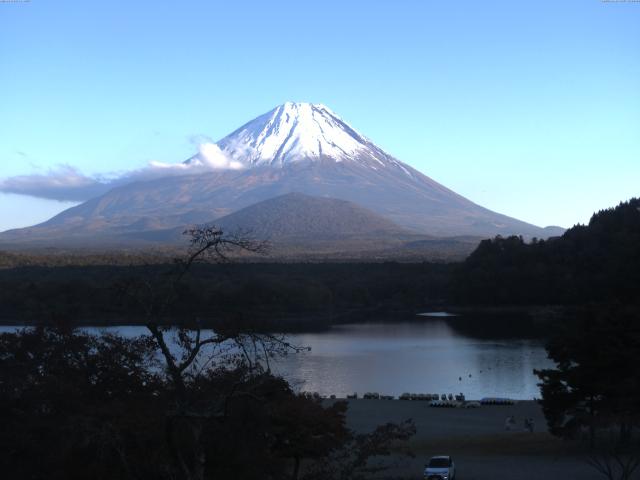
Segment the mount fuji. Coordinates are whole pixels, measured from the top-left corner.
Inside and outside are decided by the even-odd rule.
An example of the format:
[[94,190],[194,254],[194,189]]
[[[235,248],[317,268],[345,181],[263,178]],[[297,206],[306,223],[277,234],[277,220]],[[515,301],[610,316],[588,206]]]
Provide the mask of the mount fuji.
[[[210,144],[182,163],[182,174],[125,184],[67,210],[41,224],[0,234],[0,240],[11,242],[29,240],[60,243],[73,240],[88,244],[97,239],[131,238],[137,232],[150,232],[182,227],[188,224],[210,222],[259,202],[290,193],[349,201],[385,218],[403,230],[439,237],[515,235],[544,238],[563,232],[559,227],[542,228],[486,209],[454,192],[382,150],[324,105],[287,102],[247,123],[214,144]],[[314,212],[309,210],[308,215],[313,219]]]
[[[387,154],[345,122],[326,106],[320,104],[298,103],[287,102],[249,122],[218,142],[217,146],[237,165],[282,167],[307,160],[331,159],[334,163],[353,162],[373,170],[390,165],[402,168],[402,164]],[[193,163],[202,164],[202,155],[197,155],[186,161],[187,164]],[[409,170],[403,170],[409,175]]]

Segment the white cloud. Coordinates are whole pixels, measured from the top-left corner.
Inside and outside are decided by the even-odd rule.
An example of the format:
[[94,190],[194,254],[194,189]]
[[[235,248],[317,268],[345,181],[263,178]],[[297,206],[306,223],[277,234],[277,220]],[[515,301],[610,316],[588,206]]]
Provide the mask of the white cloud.
[[84,175],[72,166],[66,165],[61,165],[42,174],[21,175],[0,180],[0,191],[4,192],[63,201],[82,201],[105,192],[105,185],[98,180]]
[[40,198],[52,199],[62,201],[82,201],[98,196],[115,187],[129,183],[177,175],[198,174],[216,170],[239,170],[244,168],[243,164],[227,156],[216,144],[206,141],[198,144],[198,153],[187,161],[175,164],[152,161],[144,168],[107,175],[93,177],[84,175],[74,167],[67,165],[62,165],[43,173],[23,175],[0,179],[0,192],[19,194]]
[[214,169],[230,169],[235,170],[242,169],[243,165],[227,156],[215,143],[201,143],[199,146],[199,153],[198,155],[203,164],[208,167]]

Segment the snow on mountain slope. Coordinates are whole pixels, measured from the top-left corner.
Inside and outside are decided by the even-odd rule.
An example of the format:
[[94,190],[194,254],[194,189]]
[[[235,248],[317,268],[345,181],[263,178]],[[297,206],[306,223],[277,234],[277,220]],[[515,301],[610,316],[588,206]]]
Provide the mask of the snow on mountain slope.
[[[220,151],[230,159],[230,164],[242,165],[246,168],[257,166],[284,166],[292,163],[325,159],[331,159],[336,162],[356,162],[374,169],[391,166],[402,169],[408,175],[412,175],[408,169],[403,168],[402,164],[386,153],[357,131],[326,106],[319,104],[287,102],[249,122],[216,143]],[[185,162],[202,164],[204,159],[201,152]]]

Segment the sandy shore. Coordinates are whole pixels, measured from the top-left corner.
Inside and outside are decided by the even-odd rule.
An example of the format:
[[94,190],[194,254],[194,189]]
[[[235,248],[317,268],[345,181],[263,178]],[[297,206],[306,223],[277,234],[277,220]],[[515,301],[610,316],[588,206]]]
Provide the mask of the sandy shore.
[[[416,458],[397,455],[382,461],[393,467],[384,475],[389,478],[421,478],[424,464],[430,456],[440,454],[452,455],[456,463],[460,480],[470,479],[477,480],[483,479],[562,480],[572,479],[595,480],[601,477],[584,462],[584,456],[576,446],[553,437],[547,432],[545,420],[539,405],[531,401],[522,401],[510,406],[485,406],[475,409],[454,409],[429,407],[429,402],[390,400],[349,400],[347,419],[349,426],[358,433],[372,431],[377,425],[389,422],[398,422],[411,418],[416,423],[417,433],[409,444]],[[518,427],[512,431],[505,431],[504,425],[506,416],[514,415]],[[526,417],[533,418],[535,425],[534,433],[525,432],[523,422]]]

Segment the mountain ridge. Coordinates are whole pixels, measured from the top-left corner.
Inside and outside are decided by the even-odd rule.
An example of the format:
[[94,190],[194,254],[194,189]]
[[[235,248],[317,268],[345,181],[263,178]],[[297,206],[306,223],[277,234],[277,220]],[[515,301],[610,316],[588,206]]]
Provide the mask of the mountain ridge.
[[[318,104],[297,104],[288,102],[245,124],[215,144],[221,154],[229,157],[229,165],[243,165],[239,168],[204,170],[191,175],[170,176],[121,185],[100,196],[73,207],[38,225],[1,234],[0,240],[20,240],[75,237],[90,237],[175,228],[189,224],[210,222],[256,203],[281,195],[294,192],[349,201],[383,216],[403,228],[429,235],[447,237],[468,235],[472,236],[519,235],[544,238],[560,233],[561,229],[546,229],[494,212],[474,203],[386,153],[327,108]],[[207,165],[206,152],[201,152],[184,161],[188,165]]]

